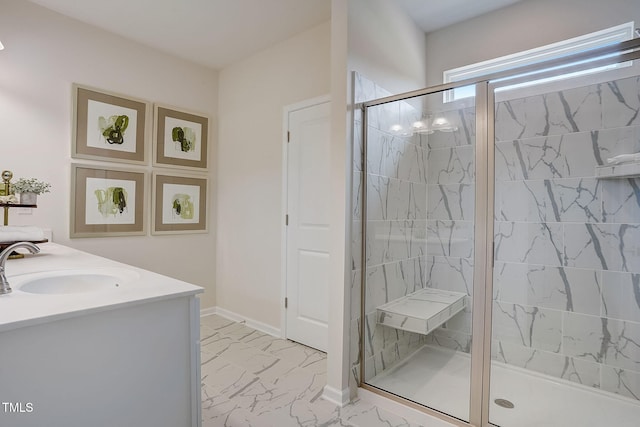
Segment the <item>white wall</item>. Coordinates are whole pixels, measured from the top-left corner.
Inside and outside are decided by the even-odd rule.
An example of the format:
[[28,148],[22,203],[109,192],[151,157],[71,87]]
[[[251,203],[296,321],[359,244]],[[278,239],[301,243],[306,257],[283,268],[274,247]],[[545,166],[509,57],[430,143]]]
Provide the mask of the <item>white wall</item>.
[[350,70],[357,71],[392,93],[400,93],[424,87],[427,67],[426,54],[426,37],[423,31],[393,2],[386,0],[348,0],[348,57]]
[[334,101],[332,113],[331,174],[332,178],[330,304],[328,374],[324,397],[337,403],[343,403],[350,397],[355,397],[357,384],[351,373],[351,364],[357,364],[358,335],[351,327],[351,318],[360,314],[352,312],[352,307],[359,307],[359,282],[352,285],[351,256],[352,168],[353,154],[352,140],[353,133],[352,72],[356,71],[375,81],[384,88],[396,93],[422,88],[425,84],[426,66],[426,36],[394,3],[387,0],[332,0],[332,97]]
[[327,383],[324,390],[323,397],[328,400],[341,405],[346,403],[351,397],[348,389],[349,373],[349,343],[350,309],[349,311],[350,271],[348,264],[350,235],[351,161],[350,127],[348,123],[349,93],[350,74],[348,68],[348,5],[346,0],[332,0],[331,11],[332,15],[331,24],[331,139],[330,154],[331,170],[330,243],[329,300],[329,322],[328,326],[329,338],[327,353]]
[[[10,224],[32,224],[51,228],[56,242],[181,279],[207,288],[202,303],[203,307],[215,305],[214,279],[215,275],[215,217],[210,218],[210,233],[201,235],[153,236],[69,239],[71,124],[71,85],[75,82],[148,100],[179,106],[208,114],[213,119],[210,134],[211,148],[209,177],[215,177],[215,147],[217,104],[217,73],[209,69],[178,59],[96,28],[65,17],[29,2],[18,0],[3,0],[0,16],[0,38],[6,49],[0,52],[0,145],[0,168],[13,170],[15,177],[37,177],[52,183],[51,193],[40,196],[37,209],[32,210],[32,215],[19,215],[13,210],[10,214]],[[214,214],[215,198],[215,180],[211,179],[209,214]]]
[[218,201],[217,210],[218,220],[216,294],[218,306],[248,318],[279,329],[283,303],[281,261],[281,232],[284,222],[281,209],[283,198],[282,178],[283,106],[330,93],[330,23],[324,23],[220,71],[219,86],[219,148],[217,160]]
[[635,21],[636,27],[640,26],[640,0],[525,0],[504,8],[428,34],[427,39],[427,51],[428,69],[427,82],[429,86],[441,84],[443,71],[557,42],[631,21]]

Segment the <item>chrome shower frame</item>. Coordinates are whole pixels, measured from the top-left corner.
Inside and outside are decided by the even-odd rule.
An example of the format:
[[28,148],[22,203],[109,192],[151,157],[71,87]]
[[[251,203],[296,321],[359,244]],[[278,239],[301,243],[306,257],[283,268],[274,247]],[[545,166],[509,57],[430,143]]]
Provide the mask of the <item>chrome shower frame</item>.
[[[493,426],[489,421],[489,400],[492,324],[494,243],[495,163],[495,90],[501,87],[595,68],[640,59],[640,37],[634,39],[548,61],[512,69],[458,82],[439,85],[373,100],[355,105],[362,111],[362,152],[361,165],[362,169],[361,254],[361,288],[359,358],[360,371],[359,386],[459,426]],[[469,423],[365,383],[364,374],[365,370],[364,349],[366,313],[365,309],[367,258],[367,148],[368,108],[388,103],[424,96],[475,84],[476,128],[475,155],[476,174],[475,179],[474,259],[472,314],[471,381]]]

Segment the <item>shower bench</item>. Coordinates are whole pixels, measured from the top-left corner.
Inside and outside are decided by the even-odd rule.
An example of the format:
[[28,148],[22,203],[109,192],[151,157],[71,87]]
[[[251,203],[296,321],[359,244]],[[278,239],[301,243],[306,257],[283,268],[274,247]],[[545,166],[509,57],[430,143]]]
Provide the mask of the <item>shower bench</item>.
[[465,308],[467,294],[430,288],[424,288],[378,307],[376,316],[378,324],[406,331],[427,335],[443,324]]

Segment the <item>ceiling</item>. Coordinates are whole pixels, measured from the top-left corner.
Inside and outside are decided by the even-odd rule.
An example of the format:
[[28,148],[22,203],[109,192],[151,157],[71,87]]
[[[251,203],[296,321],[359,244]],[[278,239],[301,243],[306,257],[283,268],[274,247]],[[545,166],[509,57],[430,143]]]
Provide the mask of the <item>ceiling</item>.
[[218,69],[244,58],[330,19],[330,0],[107,0],[30,0],[35,3],[65,15],[188,60],[196,62],[211,68]]
[[[215,69],[220,69],[330,19],[331,0],[92,0],[30,0],[33,2],[62,14],[182,58]],[[417,23],[426,33],[517,2],[522,0],[395,0]]]
[[427,33],[443,28],[450,25],[464,21],[483,14],[518,2],[523,0],[447,0],[443,1],[423,0],[396,0],[400,7],[408,13],[423,31]]

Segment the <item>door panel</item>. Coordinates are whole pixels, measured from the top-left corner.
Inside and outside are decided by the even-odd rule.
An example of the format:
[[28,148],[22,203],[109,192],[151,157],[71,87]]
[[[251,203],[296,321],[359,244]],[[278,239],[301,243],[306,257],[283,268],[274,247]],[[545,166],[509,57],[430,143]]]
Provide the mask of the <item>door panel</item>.
[[[365,204],[366,243],[364,284],[363,371],[364,383],[466,421],[470,420],[470,405],[472,337],[472,296],[474,292],[474,255],[476,168],[476,98],[472,97],[446,103],[443,91],[414,98],[367,107],[366,114]],[[473,86],[468,92],[475,93]]]
[[289,113],[288,178],[287,277],[287,288],[286,337],[295,341],[325,351],[327,347],[328,325],[329,196],[329,125],[330,103],[323,103],[294,111]]

